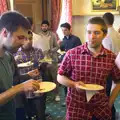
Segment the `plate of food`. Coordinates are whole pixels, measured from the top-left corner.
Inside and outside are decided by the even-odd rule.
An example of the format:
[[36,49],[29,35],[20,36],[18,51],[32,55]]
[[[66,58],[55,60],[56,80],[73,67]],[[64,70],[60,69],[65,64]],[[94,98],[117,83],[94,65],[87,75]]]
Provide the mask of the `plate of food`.
[[28,67],[33,65],[33,64],[30,60],[29,62],[21,63],[16,66],[20,67]]
[[103,86],[96,84],[85,84],[85,86],[81,86],[81,84],[79,87],[80,89],[93,91],[103,90],[105,88]]
[[40,85],[40,90],[35,91],[34,93],[37,94],[42,93],[49,92],[56,88],[56,84],[53,82],[41,82],[39,83]]

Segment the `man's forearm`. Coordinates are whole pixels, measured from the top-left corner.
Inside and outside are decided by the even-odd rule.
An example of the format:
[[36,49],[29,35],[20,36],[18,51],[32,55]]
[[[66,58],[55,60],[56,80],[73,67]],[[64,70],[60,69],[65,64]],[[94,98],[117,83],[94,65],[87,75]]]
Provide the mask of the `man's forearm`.
[[20,84],[18,85],[17,85],[13,87],[8,90],[7,90],[4,92],[0,94],[0,106],[6,103],[13,98],[16,94],[20,92],[22,88],[22,85]]
[[65,85],[65,86],[74,88],[75,86],[75,82],[71,80],[67,77],[63,75],[59,75],[58,73],[57,78],[57,80],[60,84]]
[[117,84],[115,88],[113,90],[110,97],[109,104],[111,107],[113,107],[111,106],[115,103],[114,102],[118,95],[120,91],[120,84]]

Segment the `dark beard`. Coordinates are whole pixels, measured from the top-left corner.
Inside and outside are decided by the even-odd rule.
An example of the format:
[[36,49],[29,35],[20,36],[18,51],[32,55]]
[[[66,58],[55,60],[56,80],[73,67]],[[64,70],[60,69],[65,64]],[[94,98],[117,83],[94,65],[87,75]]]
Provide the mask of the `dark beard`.
[[41,30],[45,33],[49,30]]

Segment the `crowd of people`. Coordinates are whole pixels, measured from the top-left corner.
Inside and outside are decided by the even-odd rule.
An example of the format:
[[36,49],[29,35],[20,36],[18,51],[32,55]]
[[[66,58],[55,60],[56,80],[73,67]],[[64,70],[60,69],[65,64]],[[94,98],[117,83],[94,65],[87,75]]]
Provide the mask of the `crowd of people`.
[[[93,17],[89,19],[86,29],[87,43],[86,41],[83,45],[80,38],[72,34],[71,29],[71,25],[67,22],[62,24],[60,26],[64,35],[64,38],[58,42],[56,35],[50,29],[50,25],[47,20],[43,20],[40,27],[42,29],[37,34],[40,38],[35,40],[34,35],[36,35],[33,30],[33,22],[31,17],[25,17],[20,13],[16,11],[9,11],[2,14],[0,18],[0,120],[31,120],[34,115],[36,120],[46,120],[46,100],[47,94],[45,93],[35,96],[34,92],[40,89],[40,85],[41,81],[48,81],[56,83],[57,87],[53,92],[55,93],[55,101],[60,102],[59,87],[59,83],[66,87],[65,88],[66,105],[66,120],[116,120],[117,109],[114,105],[116,99],[119,95],[120,89],[120,47],[119,43],[120,36],[118,32],[113,28],[114,18],[113,13],[106,13],[101,17]],[[100,85],[104,87],[104,89],[96,93],[88,102],[86,98],[86,94],[85,90],[81,90],[79,86],[84,86],[87,84],[96,84]],[[30,61],[34,64],[26,67],[18,67],[19,64],[26,63]],[[45,58],[51,58],[51,63],[45,62],[39,62]],[[65,52],[61,56],[57,53],[58,49]],[[43,49],[41,47],[44,43],[49,46]]]

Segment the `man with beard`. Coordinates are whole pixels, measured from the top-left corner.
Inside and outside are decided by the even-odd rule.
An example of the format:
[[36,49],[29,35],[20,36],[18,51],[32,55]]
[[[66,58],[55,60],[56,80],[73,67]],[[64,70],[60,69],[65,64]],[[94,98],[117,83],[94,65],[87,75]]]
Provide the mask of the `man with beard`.
[[[52,60],[52,66],[54,70],[55,71],[50,73],[52,73],[52,76],[54,76],[54,80],[53,80],[57,85],[57,70],[58,58],[57,51],[59,48],[58,44],[57,43],[57,39],[55,33],[54,34],[51,30],[50,32],[50,27],[49,29],[50,25],[49,22],[47,20],[43,20],[41,24],[41,32],[40,30],[39,35],[41,38],[42,43],[41,41],[40,43],[40,39],[34,39],[34,33],[33,36],[33,46],[34,48],[38,48],[42,49],[45,57],[47,58],[51,58]],[[58,89],[58,85],[57,86],[57,87],[55,91],[56,97],[55,96],[55,101],[60,101],[60,97],[58,93],[59,93]],[[40,47],[43,46],[47,47],[44,49],[44,50]]]
[[30,80],[26,82],[13,86],[13,69],[14,63],[12,57],[8,51],[14,50],[16,51],[19,47],[23,45],[28,35],[28,31],[30,28],[29,22],[24,18],[24,16],[17,12],[13,12],[9,11],[11,12],[7,12],[1,15],[0,20],[0,120],[15,120],[15,106],[13,98],[16,94],[23,92],[34,92],[34,91],[39,89],[39,82],[34,80]]
[[[86,32],[87,42],[84,44],[68,51],[65,56],[58,71],[58,82],[68,87],[68,91],[66,101],[67,107],[66,120],[111,120],[111,109],[109,105],[109,98],[106,94],[106,82],[107,76],[111,73],[114,78],[116,82],[120,79],[120,71],[116,65],[115,64],[115,58],[116,58],[115,54],[108,50],[103,47],[102,42],[107,33],[107,27],[104,21],[101,17],[94,17],[89,20],[87,25]],[[96,84],[100,85],[104,87],[105,88],[94,95],[93,95],[89,102],[86,98],[86,93],[83,89],[82,91],[79,86],[81,85],[85,86],[85,84]]]

